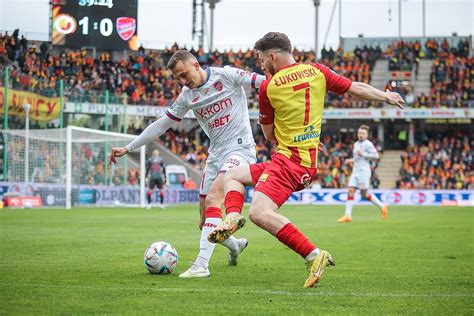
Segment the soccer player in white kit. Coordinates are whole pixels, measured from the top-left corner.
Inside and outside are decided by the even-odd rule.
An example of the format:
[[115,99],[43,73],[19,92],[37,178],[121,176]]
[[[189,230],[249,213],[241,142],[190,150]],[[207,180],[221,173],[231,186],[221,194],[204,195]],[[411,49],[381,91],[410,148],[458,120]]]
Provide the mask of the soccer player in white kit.
[[358,188],[361,192],[361,196],[376,205],[381,211],[382,219],[386,219],[388,215],[388,206],[384,204],[374,195],[368,194],[367,191],[369,189],[371,176],[371,169],[370,160],[377,160],[379,157],[378,153],[373,143],[368,139],[369,127],[365,125],[361,125],[358,130],[358,141],[355,142],[353,148],[353,158],[345,160],[345,164],[353,163],[352,173],[348,185],[349,186],[348,195],[345,207],[345,215],[338,219],[337,221],[341,223],[352,222],[352,208],[355,203],[354,200],[354,193]]
[[[210,139],[209,155],[207,159],[200,190],[200,213],[201,217],[199,226],[201,230],[200,249],[197,258],[188,270],[179,276],[187,278],[210,276],[208,265],[216,244],[208,241],[207,237],[212,230],[222,223],[222,213],[221,208],[224,201],[224,173],[232,167],[256,162],[255,143],[253,137],[249,119],[247,98],[243,87],[258,88],[265,77],[260,75],[232,67],[219,68],[215,67],[202,68],[196,58],[186,50],[178,50],[169,60],[168,67],[172,72],[174,77],[183,85],[182,91],[176,100],[167,111],[165,115],[148,126],[141,134],[125,147],[113,148],[110,158],[110,163],[115,163],[115,157],[120,157],[153,140],[163,134],[174,124],[181,121],[189,110],[192,110],[199,124]],[[247,247],[247,240],[243,238],[233,238],[221,243],[229,249],[229,265],[236,265],[238,255]],[[239,228],[244,225],[245,219],[237,212],[227,213],[226,220],[237,224]]]

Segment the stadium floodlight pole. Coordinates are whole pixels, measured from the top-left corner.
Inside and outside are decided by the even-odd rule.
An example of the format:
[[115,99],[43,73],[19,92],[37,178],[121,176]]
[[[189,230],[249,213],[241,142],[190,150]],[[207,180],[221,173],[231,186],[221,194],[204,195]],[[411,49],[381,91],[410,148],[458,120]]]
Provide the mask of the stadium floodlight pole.
[[317,62],[318,58],[318,33],[319,15],[319,10],[320,0],[313,0],[313,1],[315,8],[315,62]]
[[207,0],[208,4],[209,2],[210,12],[211,10],[210,32],[209,47],[209,51],[212,52],[214,47],[213,48],[214,32],[214,13],[215,7],[218,2],[220,2],[220,0]]
[[[5,71],[4,104],[4,125],[3,127],[4,131],[8,131],[8,97],[9,75],[9,66],[5,66]],[[8,137],[7,133],[4,133],[3,136],[4,143],[3,148],[3,181],[7,181],[7,151]]]
[[422,29],[422,36],[425,37],[426,37],[426,6],[425,0],[423,0],[422,3],[422,24],[423,22]]
[[25,115],[25,157],[24,161],[25,165],[24,170],[24,179],[25,183],[29,183],[29,132],[30,120],[29,116],[31,108],[31,104],[28,103],[24,105]]
[[402,5],[401,0],[399,0],[398,11],[399,9],[399,18],[398,25],[399,23],[398,28],[399,38],[403,37],[402,36],[401,29],[402,11],[401,13],[402,9],[401,11]]
[[339,6],[338,10],[339,16],[339,47],[343,46],[342,45],[342,0],[339,0]]

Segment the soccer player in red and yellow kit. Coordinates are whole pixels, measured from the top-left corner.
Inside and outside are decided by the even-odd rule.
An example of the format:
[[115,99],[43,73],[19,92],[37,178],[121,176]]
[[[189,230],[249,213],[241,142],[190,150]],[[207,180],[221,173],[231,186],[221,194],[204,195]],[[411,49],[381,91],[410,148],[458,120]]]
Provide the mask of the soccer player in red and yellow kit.
[[[330,91],[339,94],[347,93],[360,99],[386,102],[403,108],[404,101],[398,93],[387,91],[380,91],[364,83],[354,82],[335,73],[322,64],[297,64],[292,55],[291,42],[285,34],[273,32],[267,34],[255,44],[264,68],[273,76],[261,84],[259,93],[260,121],[265,136],[269,141],[277,143],[278,152],[273,156],[271,162],[235,167],[226,174],[225,207],[229,211],[242,209],[245,191],[244,185],[256,185],[249,213],[250,220],[273,235],[307,261],[308,275],[303,287],[312,287],[320,278],[325,268],[335,264],[328,252],[318,248],[285,217],[276,212],[293,192],[300,190],[311,184],[317,170],[317,156],[326,91]],[[209,235],[209,241],[220,242],[238,229],[235,223],[226,220]]]

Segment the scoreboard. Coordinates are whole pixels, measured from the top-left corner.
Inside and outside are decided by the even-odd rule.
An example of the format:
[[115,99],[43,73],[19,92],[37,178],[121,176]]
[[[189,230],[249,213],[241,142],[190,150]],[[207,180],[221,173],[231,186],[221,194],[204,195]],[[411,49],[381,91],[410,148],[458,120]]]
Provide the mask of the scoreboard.
[[137,34],[137,0],[57,0],[53,2],[52,37],[52,45],[62,45],[75,48],[91,46],[100,49],[120,50],[129,49],[136,50],[138,41]]

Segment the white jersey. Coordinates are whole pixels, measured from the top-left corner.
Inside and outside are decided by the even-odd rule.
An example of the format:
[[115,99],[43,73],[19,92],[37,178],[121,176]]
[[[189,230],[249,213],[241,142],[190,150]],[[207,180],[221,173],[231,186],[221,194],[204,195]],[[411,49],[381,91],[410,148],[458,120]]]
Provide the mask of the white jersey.
[[358,172],[371,172],[370,160],[374,160],[380,158],[374,145],[370,140],[367,139],[363,141],[355,141],[353,148],[353,156],[354,160],[353,169],[353,173]]
[[254,148],[255,146],[249,119],[247,97],[243,87],[258,88],[266,76],[250,73],[240,69],[227,66],[223,68],[207,67],[208,78],[202,85],[194,89],[183,87],[182,92],[168,110],[165,115],[176,121],[180,121],[188,111],[192,110],[199,124],[210,139],[210,144],[208,162],[223,158],[228,153],[238,148]]

